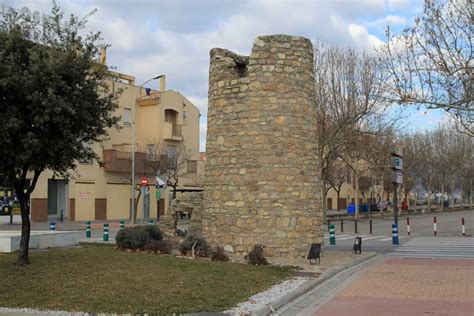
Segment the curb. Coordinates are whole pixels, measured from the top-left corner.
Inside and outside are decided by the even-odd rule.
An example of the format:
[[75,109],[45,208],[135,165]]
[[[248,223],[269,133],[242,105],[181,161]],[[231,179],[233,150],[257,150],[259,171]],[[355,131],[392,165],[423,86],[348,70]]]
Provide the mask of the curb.
[[377,253],[373,252],[364,258],[360,258],[352,262],[343,265],[339,267],[328,272],[323,273],[317,278],[313,281],[309,281],[297,289],[289,293],[271,304],[272,305],[268,304],[264,307],[251,313],[251,315],[271,315],[274,311],[279,309],[285,305],[292,301],[298,297],[312,290],[317,286],[331,278],[340,272],[348,268],[358,265],[367,261],[377,256]]

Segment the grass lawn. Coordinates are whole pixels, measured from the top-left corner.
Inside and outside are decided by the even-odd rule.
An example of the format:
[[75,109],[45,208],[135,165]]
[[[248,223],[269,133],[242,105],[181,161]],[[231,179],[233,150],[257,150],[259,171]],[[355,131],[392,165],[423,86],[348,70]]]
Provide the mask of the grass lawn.
[[17,254],[0,254],[0,307],[23,307],[72,311],[122,313],[174,313],[209,311],[223,311],[278,282],[290,276],[293,270],[289,267],[255,266],[227,263],[181,259],[171,256],[141,253],[129,253],[117,250],[107,245],[89,245],[76,248],[51,249],[41,252],[30,251],[30,265],[26,267],[16,266]]

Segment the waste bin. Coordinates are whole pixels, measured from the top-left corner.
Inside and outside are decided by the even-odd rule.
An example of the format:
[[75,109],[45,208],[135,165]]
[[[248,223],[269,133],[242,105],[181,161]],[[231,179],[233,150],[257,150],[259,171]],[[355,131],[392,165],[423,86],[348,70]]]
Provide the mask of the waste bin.
[[347,213],[353,215],[355,214],[355,205],[354,203],[350,203],[347,208]]

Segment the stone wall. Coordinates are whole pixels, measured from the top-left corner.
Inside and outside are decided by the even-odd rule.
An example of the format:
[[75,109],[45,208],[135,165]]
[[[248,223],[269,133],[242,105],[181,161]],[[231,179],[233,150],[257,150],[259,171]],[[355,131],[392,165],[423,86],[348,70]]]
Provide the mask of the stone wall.
[[204,208],[202,216],[202,233],[211,244],[219,244],[243,256],[256,244],[263,244],[266,248],[266,255],[285,257],[306,256],[311,243],[323,241],[322,230],[322,214],[320,206],[317,163],[314,155],[316,118],[313,100],[314,86],[313,49],[310,41],[302,37],[279,35],[257,37],[250,56],[240,56],[225,49],[213,48],[210,54],[209,98]]
[[182,192],[177,195],[176,199],[173,200],[169,208],[168,212],[162,219],[160,223],[163,227],[173,228],[174,230],[174,225],[177,224],[176,212],[178,211],[191,214],[191,217],[187,231],[190,234],[198,235],[202,235],[202,227],[201,229],[202,222],[201,217],[203,206],[203,192]]

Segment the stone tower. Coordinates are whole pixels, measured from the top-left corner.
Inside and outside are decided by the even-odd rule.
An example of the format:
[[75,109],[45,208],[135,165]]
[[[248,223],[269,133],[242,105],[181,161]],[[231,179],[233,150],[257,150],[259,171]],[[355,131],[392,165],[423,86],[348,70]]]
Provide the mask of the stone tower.
[[250,56],[240,56],[225,49],[215,48],[210,51],[209,99],[204,208],[202,216],[202,234],[212,244],[218,244],[235,253],[242,255],[248,253],[255,244],[264,244],[267,256],[290,257],[307,255],[311,243],[322,242],[322,213],[320,205],[317,164],[314,152],[316,120],[313,100],[314,86],[313,47],[309,40],[302,37],[279,35],[259,36],[254,42]]

